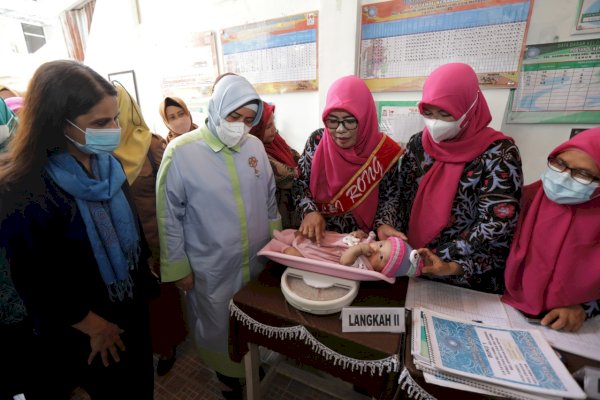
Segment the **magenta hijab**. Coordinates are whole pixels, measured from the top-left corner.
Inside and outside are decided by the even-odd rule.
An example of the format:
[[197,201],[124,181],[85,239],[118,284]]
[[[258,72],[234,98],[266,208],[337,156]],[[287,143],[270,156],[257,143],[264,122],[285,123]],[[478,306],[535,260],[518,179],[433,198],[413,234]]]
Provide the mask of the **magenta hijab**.
[[[345,111],[353,115],[358,121],[357,141],[354,147],[346,149],[341,148],[333,141],[329,129],[325,127],[323,137],[318,146],[314,156],[311,169],[310,188],[313,198],[320,202],[327,202],[333,199],[336,195],[366,162],[381,140],[384,134],[379,131],[376,109],[373,97],[367,86],[360,78],[351,75],[339,79],[332,84],[327,95],[326,106],[322,114],[323,122],[331,111],[340,110]],[[373,228],[373,223],[378,204],[379,187],[377,185],[360,205],[353,209],[352,213],[361,229],[368,231]]]
[[412,206],[408,232],[409,243],[415,248],[424,247],[438,236],[442,230],[450,224],[452,206],[465,164],[473,160],[480,155],[495,141],[502,139],[511,139],[500,132],[488,127],[492,118],[486,101],[480,89],[476,73],[469,65],[460,63],[450,63],[442,66],[433,71],[424,83],[422,98],[418,108],[423,115],[423,105],[436,106],[451,114],[454,119],[458,120],[468,111],[462,126],[462,130],[456,138],[438,143],[433,141],[427,128],[423,129],[422,142],[425,151],[436,161],[421,180]]
[[[520,217],[506,265],[505,276],[506,290],[502,300],[506,303],[529,314],[535,315],[554,308],[575,305],[600,298],[600,268],[597,262],[600,258],[600,196],[578,205],[561,205],[550,200],[544,193],[543,186],[540,184],[530,206]],[[583,132],[556,148],[550,155],[557,155],[569,149],[577,149],[587,153],[600,167],[600,128],[594,128]]]

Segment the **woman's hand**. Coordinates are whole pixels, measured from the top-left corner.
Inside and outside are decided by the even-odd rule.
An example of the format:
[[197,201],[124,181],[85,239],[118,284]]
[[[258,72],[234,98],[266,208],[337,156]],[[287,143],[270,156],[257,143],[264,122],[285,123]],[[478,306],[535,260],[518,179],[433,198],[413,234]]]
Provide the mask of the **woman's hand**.
[[360,239],[364,239],[368,238],[368,234],[365,232],[361,230],[357,230],[350,233],[351,236]]
[[548,312],[540,322],[542,326],[547,326],[555,330],[562,330],[568,332],[577,332],[582,326],[586,317],[586,313],[581,305],[574,305],[572,306],[555,308]]
[[398,237],[404,240],[408,240],[404,233],[401,232],[397,230],[391,226],[387,224],[383,224],[378,227],[377,232],[377,236],[379,240],[385,240],[389,238],[390,237]]
[[455,262],[446,262],[442,260],[429,249],[425,248],[421,248],[417,250],[423,261],[422,274],[425,274],[435,276],[443,276],[462,275],[464,272],[461,266]]
[[89,335],[91,351],[87,361],[89,366],[97,355],[100,354],[104,366],[108,368],[109,364],[108,353],[110,353],[115,362],[119,362],[120,358],[118,350],[125,351],[125,346],[119,335],[124,332],[119,326],[110,322],[96,314],[90,311],[86,317],[81,321],[73,326],[75,328]]
[[303,220],[298,231],[302,235],[310,240],[316,242],[319,246],[321,240],[325,234],[325,220],[321,214],[317,211],[313,211],[305,215]]
[[175,282],[175,286],[181,290],[185,292],[187,292],[193,289],[194,285],[194,277],[193,272],[190,272],[187,276],[183,278],[176,281]]

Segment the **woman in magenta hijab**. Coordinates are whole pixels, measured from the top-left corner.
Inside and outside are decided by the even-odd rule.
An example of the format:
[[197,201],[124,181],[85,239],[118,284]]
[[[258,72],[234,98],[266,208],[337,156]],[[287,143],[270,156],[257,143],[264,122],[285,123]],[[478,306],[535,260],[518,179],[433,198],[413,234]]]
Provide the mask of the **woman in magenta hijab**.
[[595,128],[583,132],[556,148],[548,158],[548,165],[540,180],[527,187],[525,192],[532,193],[530,204],[525,203],[506,265],[506,291],[501,300],[529,315],[545,314],[541,320],[541,324],[558,330],[575,331],[581,327],[585,319],[600,312],[600,268],[597,261],[600,257],[600,202],[599,193],[600,171],[600,128]]
[[407,233],[409,243],[420,252],[427,265],[422,269],[426,276],[455,285],[492,293],[502,293],[504,289],[504,266],[518,216],[522,182],[521,160],[518,149],[511,138],[489,127],[491,116],[487,103],[480,89],[475,71],[468,64],[453,63],[443,65],[432,72],[425,82],[419,109],[424,118],[426,128],[411,138],[401,162],[400,175],[400,230]]
[[299,161],[300,177],[294,180],[293,193],[298,211],[303,219],[299,231],[304,236],[319,243],[326,229],[342,233],[349,233],[359,229],[368,232],[374,229],[381,238],[402,234],[394,229],[397,222],[397,209],[399,202],[397,174],[397,162],[402,152],[401,148],[390,138],[379,131],[376,110],[372,94],[364,82],[356,76],[346,76],[335,81],[328,91],[326,105],[322,115],[325,128],[314,131],[307,141],[304,152]]

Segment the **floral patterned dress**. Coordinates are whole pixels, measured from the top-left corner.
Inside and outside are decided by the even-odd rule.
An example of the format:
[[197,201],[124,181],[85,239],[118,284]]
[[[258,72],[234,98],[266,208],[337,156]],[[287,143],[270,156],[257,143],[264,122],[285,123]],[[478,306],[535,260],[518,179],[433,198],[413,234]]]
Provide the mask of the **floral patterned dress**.
[[[517,146],[509,140],[499,140],[492,143],[484,153],[465,165],[452,207],[451,223],[427,246],[446,262],[455,261],[463,268],[465,275],[435,278],[451,284],[481,291],[501,294],[504,290],[504,269],[520,208],[519,203],[523,181],[520,156]],[[399,185],[400,192],[399,219],[399,230],[407,233],[410,214],[420,181],[435,161],[425,151],[422,145],[422,132],[411,137],[401,161]]]
[[[298,162],[300,173],[299,178],[295,179],[292,189],[292,193],[300,218],[310,212],[317,210],[310,192],[310,180],[312,161],[318,145],[323,135],[324,129],[320,128],[313,132],[307,141],[303,154]],[[398,183],[398,168],[394,165],[384,176],[379,184],[379,189],[378,208],[375,216],[373,229],[375,232],[380,225],[387,224],[393,227],[397,225],[398,221],[397,211],[400,201]],[[338,215],[325,218],[326,222],[326,229],[341,233],[349,233],[360,229],[356,221],[351,212],[342,215]]]

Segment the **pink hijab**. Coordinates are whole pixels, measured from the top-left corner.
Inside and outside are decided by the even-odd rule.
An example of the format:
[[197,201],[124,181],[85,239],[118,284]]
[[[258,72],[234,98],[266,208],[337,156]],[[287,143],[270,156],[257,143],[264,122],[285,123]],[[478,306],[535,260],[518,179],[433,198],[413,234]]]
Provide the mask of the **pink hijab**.
[[424,104],[438,107],[449,113],[457,120],[474,104],[462,124],[463,129],[456,138],[438,143],[433,141],[426,127],[423,132],[422,143],[425,151],[436,161],[422,179],[413,203],[408,232],[409,243],[415,248],[422,248],[436,238],[443,229],[449,225],[451,217],[451,209],[465,164],[473,160],[480,155],[495,141],[501,139],[511,139],[500,132],[488,127],[492,118],[486,101],[479,87],[477,75],[469,65],[460,63],[450,63],[439,67],[431,73],[425,82],[419,109],[422,115]]
[[[502,299],[506,303],[529,314],[536,315],[544,311],[559,307],[575,305],[600,298],[600,268],[597,263],[600,258],[600,198],[595,198],[584,203],[576,205],[561,205],[549,200],[540,184],[529,208],[521,215],[506,265],[505,275],[506,291]],[[581,133],[556,148],[550,155],[556,155],[568,149],[578,149],[585,152],[600,166],[600,128],[594,128]]]
[[[327,127],[325,127],[324,135],[318,146],[313,159],[310,180],[310,189],[314,199],[321,202],[327,202],[331,200],[364,164],[381,140],[384,134],[379,131],[376,109],[372,94],[364,82],[356,76],[346,76],[335,81],[330,88],[327,95],[326,106],[322,114],[323,122],[331,111],[342,110],[352,114],[358,121],[357,142],[353,148],[343,149],[335,144]],[[378,204],[379,187],[377,185],[358,207],[354,208],[352,212],[360,228],[367,231],[372,229],[374,219]]]

